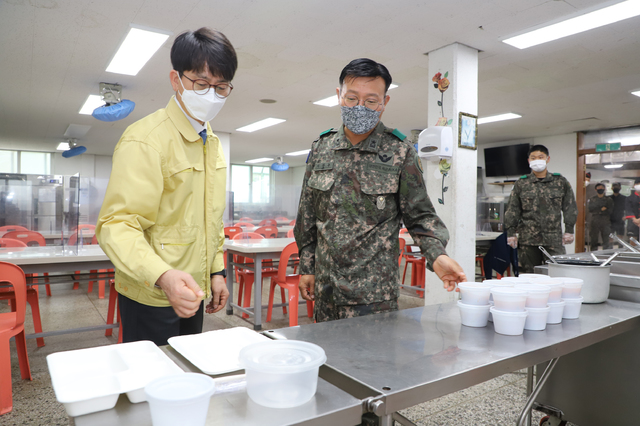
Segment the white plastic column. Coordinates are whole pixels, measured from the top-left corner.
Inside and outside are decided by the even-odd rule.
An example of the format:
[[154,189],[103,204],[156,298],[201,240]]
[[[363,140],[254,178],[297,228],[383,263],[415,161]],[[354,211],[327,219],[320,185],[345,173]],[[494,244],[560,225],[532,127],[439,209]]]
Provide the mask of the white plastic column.
[[[448,190],[442,194],[442,175],[439,170],[438,161],[423,159],[424,175],[429,195],[439,216],[449,229],[450,239],[446,249],[449,256],[456,260],[463,268],[469,281],[475,281],[475,252],[477,173],[477,151],[458,147],[459,112],[477,115],[478,107],[478,50],[456,43],[429,52],[428,121],[428,126],[435,126],[443,114],[451,122],[454,138],[453,157],[448,161],[452,164],[444,183]],[[456,300],[456,293],[449,293],[445,291],[439,278],[433,273],[427,271],[426,282],[425,305],[441,303]],[[431,80],[439,72],[443,78],[446,74],[450,84],[444,94],[436,88]],[[444,205],[438,202],[439,197],[444,199]],[[438,106],[438,101],[442,101],[442,107]]]

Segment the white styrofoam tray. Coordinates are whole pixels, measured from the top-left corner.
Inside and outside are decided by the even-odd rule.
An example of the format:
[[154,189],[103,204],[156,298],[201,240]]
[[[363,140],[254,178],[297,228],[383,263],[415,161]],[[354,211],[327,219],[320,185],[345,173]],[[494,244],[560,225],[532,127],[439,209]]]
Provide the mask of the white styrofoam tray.
[[235,327],[229,329],[217,330],[199,334],[179,336],[169,338],[168,342],[173,348],[206,374],[215,375],[241,370],[243,370],[239,363],[239,354],[241,349],[248,345],[253,343],[272,340],[263,335],[244,327]]
[[62,352],[51,354],[46,357],[52,383],[57,400],[63,404],[69,416],[74,417],[90,413],[109,409],[114,407],[120,394],[125,392],[132,403],[145,401],[144,387],[155,378],[183,372],[181,368],[172,361],[151,341],[135,342]]

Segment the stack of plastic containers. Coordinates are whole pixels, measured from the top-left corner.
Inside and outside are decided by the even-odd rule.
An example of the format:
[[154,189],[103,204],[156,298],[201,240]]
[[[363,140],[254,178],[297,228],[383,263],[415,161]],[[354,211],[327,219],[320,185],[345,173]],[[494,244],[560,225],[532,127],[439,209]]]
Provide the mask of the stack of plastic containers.
[[581,292],[583,284],[583,280],[578,278],[560,277],[563,283],[561,296],[565,304],[564,310],[562,316],[563,319],[575,319],[579,317],[582,303],[584,299],[581,295]]
[[494,287],[490,289],[493,297],[494,306],[489,309],[493,316],[494,328],[497,333],[507,335],[522,335],[528,313],[525,308],[527,300],[528,291],[514,287]]
[[550,288],[546,286],[537,284],[518,284],[514,287],[527,292],[526,309],[528,313],[524,327],[527,330],[544,330],[546,327],[548,315],[551,309],[548,305],[548,301],[550,293]]
[[458,285],[460,292],[461,298],[458,302],[461,316],[461,321],[463,325],[471,327],[485,327],[488,321],[490,306],[489,301],[491,286],[483,283],[467,282],[463,282]]
[[556,324],[561,323],[564,311],[565,303],[562,299],[562,279],[556,278],[543,279],[535,280],[535,284],[547,286],[550,290],[547,306],[551,307],[547,317],[547,324]]

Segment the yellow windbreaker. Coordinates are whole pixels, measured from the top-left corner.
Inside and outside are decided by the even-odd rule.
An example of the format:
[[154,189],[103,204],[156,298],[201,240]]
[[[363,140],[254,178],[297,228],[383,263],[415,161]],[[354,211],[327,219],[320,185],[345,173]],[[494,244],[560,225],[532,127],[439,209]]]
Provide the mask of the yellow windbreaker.
[[165,109],[161,109],[129,126],[123,134],[114,151],[111,175],[96,228],[96,234],[100,245],[116,267],[115,280],[117,292],[142,304],[153,306],[170,306],[164,292],[154,286],[158,278],[169,269],[176,269],[189,273],[205,292],[207,297],[211,295],[210,274],[224,269],[223,255],[224,231],[222,218],[225,207],[226,177],[226,164],[220,142],[207,123],[208,138],[205,145],[173,98]]

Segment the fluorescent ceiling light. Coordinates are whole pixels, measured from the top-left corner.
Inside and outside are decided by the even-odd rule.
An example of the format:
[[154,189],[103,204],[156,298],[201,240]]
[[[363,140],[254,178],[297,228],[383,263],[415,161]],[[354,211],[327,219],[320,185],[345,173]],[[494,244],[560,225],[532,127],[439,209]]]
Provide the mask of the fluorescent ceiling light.
[[66,151],[70,149],[69,143],[67,142],[60,142],[58,146],[57,145],[57,150],[64,151]]
[[[332,95],[332,96],[325,98],[315,102],[313,102],[313,104],[322,106],[331,107],[338,106],[339,102],[337,95]],[[389,87],[388,91],[398,87],[398,85],[392,83]]]
[[[637,138],[632,138],[622,139],[620,140],[621,146],[627,146],[640,145],[640,137],[635,137]],[[615,142],[611,142],[609,143],[613,143]]]
[[239,128],[235,130],[237,131],[248,132],[252,132],[278,124],[287,121],[283,119],[273,118],[268,118]]
[[305,155],[309,153],[310,149],[306,149],[304,150],[287,153],[284,155],[291,156],[298,156]]
[[148,30],[140,28],[132,27],[105,71],[109,72],[135,76],[140,70],[162,45],[172,33],[158,30]]
[[477,121],[478,124],[482,124],[500,121],[508,120],[512,119],[521,118],[522,116],[518,114],[512,113],[504,113],[506,114],[501,114],[493,116],[486,117],[480,118]]
[[91,115],[95,109],[104,105],[105,103],[100,95],[89,95],[83,106],[82,106],[78,114]]
[[266,158],[259,158],[245,161],[245,163],[258,163],[271,161],[275,160],[272,158],[268,158],[264,157]]
[[635,90],[637,91],[633,91],[630,93],[636,96],[640,97],[640,90]]
[[608,164],[603,166],[605,167],[604,168],[610,169],[619,168],[623,167],[623,164]]
[[523,49],[603,26],[640,15],[640,1],[636,0],[628,0],[595,11],[532,31],[523,34],[502,41],[519,49]]

